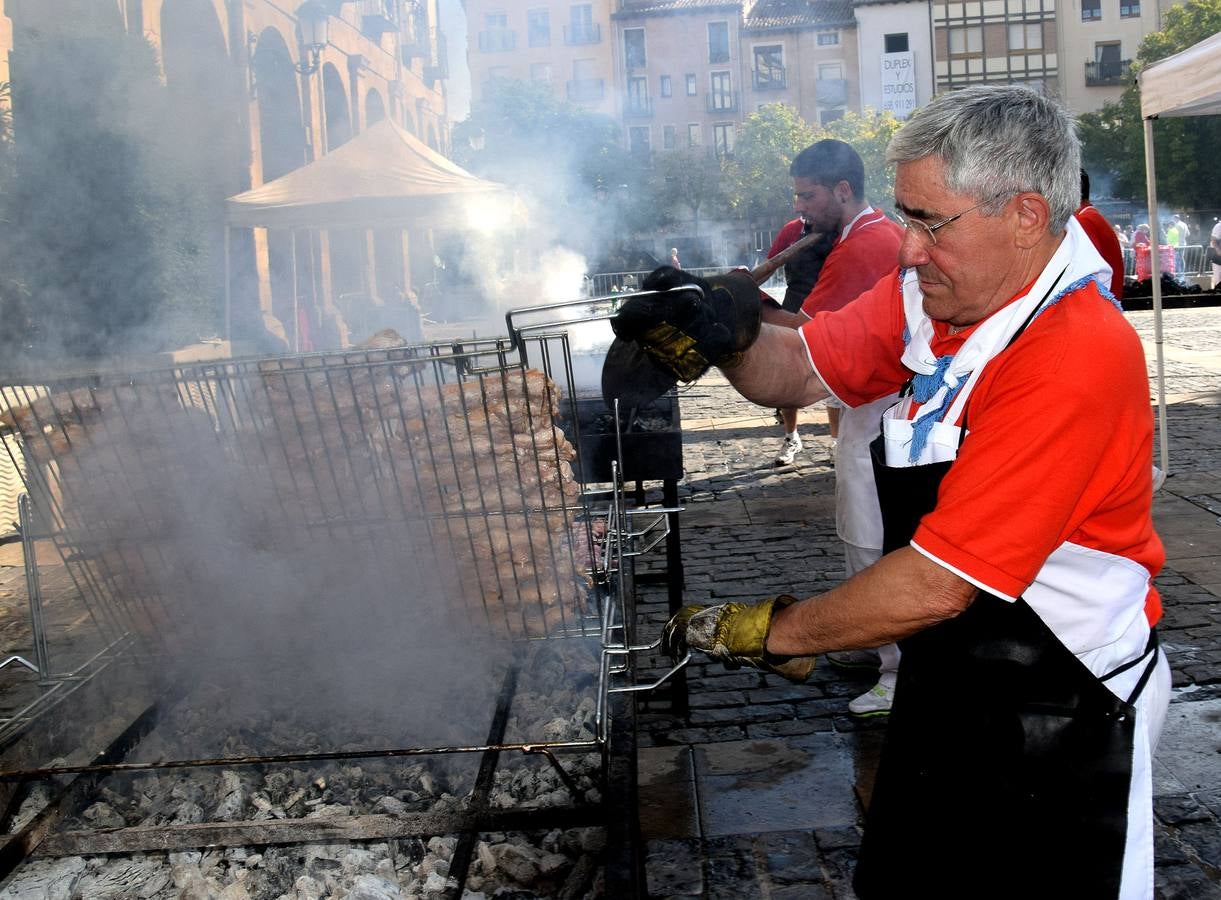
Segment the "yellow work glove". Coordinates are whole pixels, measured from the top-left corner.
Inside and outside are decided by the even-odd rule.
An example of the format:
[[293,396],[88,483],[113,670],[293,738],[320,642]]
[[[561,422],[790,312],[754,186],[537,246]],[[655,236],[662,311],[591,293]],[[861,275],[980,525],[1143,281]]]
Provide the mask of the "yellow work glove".
[[781,595],[756,604],[732,603],[708,607],[688,606],[676,613],[664,627],[662,637],[663,648],[672,656],[682,656],[688,648],[702,651],[731,669],[746,665],[778,674],[794,682],[804,682],[814,668],[816,656],[799,657],[779,656],[765,651],[766,643],[774,613],[798,601],[791,595]]

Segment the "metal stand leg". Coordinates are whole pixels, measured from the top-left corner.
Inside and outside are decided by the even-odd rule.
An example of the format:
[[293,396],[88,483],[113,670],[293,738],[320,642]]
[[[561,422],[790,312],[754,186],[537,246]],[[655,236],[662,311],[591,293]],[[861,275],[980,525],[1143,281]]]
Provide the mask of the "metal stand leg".
[[22,538],[23,559],[30,610],[31,626],[36,667],[41,683],[50,682],[50,665],[41,598],[41,590],[38,570],[31,502],[28,493],[22,493],[18,499],[19,522]]

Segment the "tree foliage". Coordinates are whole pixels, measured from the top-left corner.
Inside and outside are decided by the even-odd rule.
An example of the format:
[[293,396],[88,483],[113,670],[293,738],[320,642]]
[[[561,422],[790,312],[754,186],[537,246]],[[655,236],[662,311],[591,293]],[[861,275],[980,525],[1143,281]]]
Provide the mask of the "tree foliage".
[[726,173],[731,207],[742,217],[761,222],[780,223],[792,216],[792,181],[788,171],[792,160],[801,150],[819,140],[838,139],[850,144],[862,157],[866,175],[866,198],[877,207],[890,207],[893,202],[893,172],[885,163],[885,149],[890,139],[901,124],[891,113],[870,111],[863,115],[851,113],[822,127],[812,129],[790,105],[769,104],[747,118],[735,144],[734,158]]
[[722,219],[726,205],[723,166],[717,158],[696,149],[667,152],[655,157],[646,201],[654,207],[658,226],[688,218],[679,212],[688,212],[694,224],[693,230],[698,233],[701,214]]
[[778,102],[765,105],[747,117],[735,140],[733,159],[726,168],[726,191],[730,208],[741,217],[770,222],[780,222],[792,214],[792,181],[788,170],[798,152],[813,142],[813,131],[793,107]]
[[862,158],[865,174],[865,196],[869,203],[878,209],[892,209],[894,194],[894,169],[885,162],[885,150],[891,139],[902,123],[889,111],[879,112],[872,109],[862,115],[849,112],[843,118],[833,121],[815,134],[815,139],[834,138],[850,144]]
[[[1133,80],[1118,102],[1106,104],[1099,112],[1084,114],[1078,119],[1083,146],[1083,162],[1095,185],[1105,185],[1109,180],[1111,195],[1139,202],[1146,191],[1143,128],[1138,85],[1134,76],[1151,64],[1187,48],[1221,30],[1221,0],[1191,0],[1185,4],[1173,6],[1164,13],[1162,30],[1145,36],[1133,65]],[[1221,143],[1221,116],[1160,119],[1153,125],[1159,199],[1170,206],[1184,208],[1221,208],[1221,181],[1215,178],[1215,155]]]

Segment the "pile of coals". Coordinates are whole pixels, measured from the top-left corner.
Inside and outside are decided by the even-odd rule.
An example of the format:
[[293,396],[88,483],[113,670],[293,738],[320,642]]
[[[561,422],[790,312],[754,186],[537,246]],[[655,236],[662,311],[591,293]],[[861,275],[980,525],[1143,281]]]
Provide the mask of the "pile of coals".
[[[638,413],[630,418],[621,428],[621,432],[655,432],[671,430],[675,427],[672,420],[668,415],[653,414],[647,407],[643,412]],[[595,416],[589,426],[594,434],[610,434],[615,433],[616,425],[616,417],[611,413],[607,412]]]
[[[24,864],[0,892],[0,900],[46,896],[58,900],[129,898],[148,900],[387,900],[394,897],[433,900],[453,896],[455,885],[449,871],[457,839],[453,834],[365,843],[347,842],[37,860]],[[83,811],[62,825],[66,831],[292,819],[324,819],[365,814],[398,815],[456,812],[464,809],[482,756],[456,753],[346,762],[157,770],[108,777]],[[324,733],[313,720],[294,721],[292,707],[250,710],[250,719],[217,723],[214,710],[233,711],[220,697],[221,685],[203,687],[169,713],[136,750],[138,759],[188,758],[200,746],[218,747],[226,757],[273,752],[416,746],[388,731],[370,734],[353,721],[339,721]],[[603,895],[601,860],[606,835],[602,828],[573,828],[542,833],[482,832],[465,881],[465,900],[598,897]],[[534,643],[522,668],[503,743],[593,740],[598,686],[596,640]],[[490,809],[545,809],[572,806],[575,797],[542,756],[503,752],[487,802]],[[576,802],[600,803],[601,756],[591,752],[558,756],[579,790]],[[21,809],[15,828],[30,820],[47,801],[47,787],[38,786]],[[471,718],[485,722],[486,710],[475,703]],[[223,728],[220,744],[206,741]],[[450,718],[468,712],[454,705]]]

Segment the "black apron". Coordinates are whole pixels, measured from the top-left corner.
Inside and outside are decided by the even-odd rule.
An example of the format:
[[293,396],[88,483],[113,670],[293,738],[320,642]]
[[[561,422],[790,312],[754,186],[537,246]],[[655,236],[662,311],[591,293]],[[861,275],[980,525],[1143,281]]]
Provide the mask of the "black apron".
[[[1021,598],[1013,603],[983,592],[964,613],[899,642],[902,652],[895,695],[869,809],[854,886],[862,900],[924,896],[940,898],[1085,898],[1118,896],[1126,835],[1134,733],[1134,704],[1157,661],[1155,632],[1144,655],[1099,680],[1079,661]],[[884,553],[907,545],[924,514],[935,508],[939,483],[952,463],[893,468],[886,465],[881,436],[871,446],[884,527]],[[1100,682],[1146,659],[1151,657],[1139,682],[1126,701],[1118,698]]]

